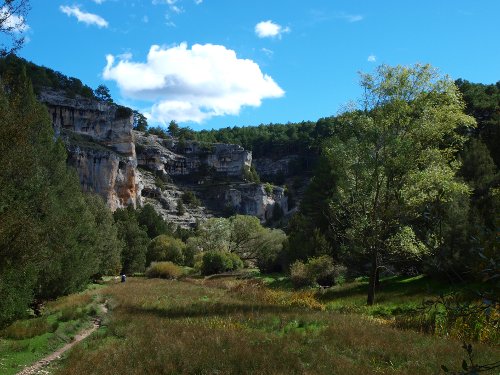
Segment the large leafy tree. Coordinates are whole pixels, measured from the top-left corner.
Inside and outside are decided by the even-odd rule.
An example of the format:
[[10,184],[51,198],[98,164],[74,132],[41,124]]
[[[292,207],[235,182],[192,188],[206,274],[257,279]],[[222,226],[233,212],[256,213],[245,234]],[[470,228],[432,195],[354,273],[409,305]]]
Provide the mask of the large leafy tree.
[[334,170],[327,216],[330,230],[338,248],[344,249],[349,257],[356,256],[370,263],[370,278],[367,302],[373,304],[378,273],[383,262],[422,257],[425,253],[435,253],[442,250],[447,233],[453,232],[453,228],[448,228],[444,225],[454,203],[466,199],[469,193],[468,186],[454,178],[459,165],[455,160],[456,153],[462,146],[464,139],[456,130],[460,127],[473,127],[476,121],[463,113],[464,106],[461,96],[453,82],[428,65],[417,65],[410,67],[391,67],[383,65],[378,68],[375,74],[361,74],[361,83],[364,93],[359,105],[338,117],[339,135],[326,143],[322,153]]
[[209,252],[228,252],[233,253],[243,260],[260,266],[265,267],[274,262],[282,249],[286,236],[281,230],[265,228],[261,225],[259,220],[255,217],[244,215],[236,215],[229,218],[213,218],[209,219],[200,225],[197,237],[191,240],[190,245],[202,251]]

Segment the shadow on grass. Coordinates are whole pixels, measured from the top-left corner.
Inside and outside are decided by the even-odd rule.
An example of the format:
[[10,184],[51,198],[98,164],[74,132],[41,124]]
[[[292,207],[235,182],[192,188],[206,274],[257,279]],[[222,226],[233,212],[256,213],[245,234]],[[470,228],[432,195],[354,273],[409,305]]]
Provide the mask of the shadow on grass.
[[237,314],[272,313],[290,313],[304,311],[297,307],[269,305],[230,304],[225,303],[203,304],[198,303],[187,306],[171,308],[147,307],[138,307],[134,306],[126,307],[121,307],[125,312],[136,315],[149,314],[164,318],[174,319],[191,318],[204,317],[221,316]]
[[[450,286],[431,279],[425,276],[421,276],[410,278],[403,276],[394,276],[382,279],[380,285],[375,293],[384,295],[389,294],[396,294],[400,296],[411,297],[426,294],[438,295],[452,290]],[[367,295],[368,287],[368,282],[358,282],[355,284],[351,284],[339,287],[335,287],[318,296],[321,301],[343,298],[356,297],[363,297]]]

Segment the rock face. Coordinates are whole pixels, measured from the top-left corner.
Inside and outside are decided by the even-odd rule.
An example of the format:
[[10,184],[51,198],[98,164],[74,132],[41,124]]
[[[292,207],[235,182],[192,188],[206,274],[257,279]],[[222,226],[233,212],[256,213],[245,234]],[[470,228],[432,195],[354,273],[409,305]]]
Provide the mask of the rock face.
[[151,204],[155,209],[166,221],[174,223],[183,227],[191,227],[195,225],[197,221],[202,222],[214,215],[204,206],[197,206],[193,207],[185,204],[185,212],[180,216],[178,212],[178,201],[182,198],[183,192],[177,184],[169,183],[165,183],[158,187],[157,177],[150,171],[139,169],[139,173],[144,186],[142,192],[144,204]]
[[82,188],[86,191],[95,192],[103,196],[111,210],[131,205],[135,207],[141,204],[141,187],[137,172],[137,162],[132,131],[132,114],[129,109],[115,105],[81,97],[68,98],[59,92],[53,91],[45,91],[40,94],[39,98],[48,108],[56,135],[60,136],[66,143],[69,155],[69,161],[77,170]]
[[[240,145],[224,144],[215,144],[203,145],[193,141],[188,141],[181,143],[173,139],[163,139],[153,135],[145,135],[139,132],[134,132],[136,143],[138,165],[154,173],[158,177],[176,181],[177,185],[183,183],[183,189],[194,191],[203,204],[215,214],[222,214],[237,213],[255,216],[264,221],[270,219],[276,212],[275,207],[284,212],[288,212],[287,198],[284,193],[284,188],[274,187],[267,191],[262,184],[246,183],[243,178],[243,170],[251,168],[252,158],[251,152],[244,150]],[[165,216],[171,217],[175,204],[170,193],[164,190],[159,193],[157,189],[156,198],[161,200]],[[208,212],[187,212],[185,217],[190,223],[212,214]],[[145,182],[144,195],[150,200],[150,188],[155,189],[153,184]],[[178,199],[178,195],[173,196]]]
[[280,187],[273,187],[271,192],[267,192],[265,188],[262,184],[241,184],[230,187],[225,193],[224,200],[227,205],[232,206],[237,213],[242,214],[255,216],[263,220],[271,220],[276,213],[276,210],[281,210],[280,214],[286,213],[288,211],[287,202],[287,198],[284,193],[284,189]]
[[[132,113],[130,109],[116,105],[80,97],[70,98],[59,92],[47,90],[40,94],[39,99],[47,105],[56,134],[63,139],[67,146],[69,163],[76,168],[83,190],[101,194],[112,210],[129,206],[138,207],[144,202],[152,204],[165,219],[184,227],[191,226],[212,216],[231,213],[253,215],[265,222],[277,213],[289,211],[283,188],[245,182],[243,173],[252,166],[252,153],[238,145],[228,144],[204,144],[194,141],[180,141],[173,138],[165,139],[132,130]],[[197,207],[186,207],[186,212],[180,216],[176,207],[184,191],[193,191],[203,204]],[[266,171],[282,168],[270,165]]]
[[205,145],[195,141],[186,141],[180,142],[174,139],[169,139],[165,140],[154,135],[147,136],[140,132],[134,132],[137,152],[138,164],[152,170],[159,171],[166,173],[170,176],[184,176],[198,174],[205,174],[211,171],[221,176],[242,177],[244,168],[250,168],[252,161],[252,155],[250,151],[246,151],[239,145],[217,143]]
[[284,176],[290,175],[291,171],[291,164],[298,159],[298,155],[288,155],[288,156],[275,160],[268,158],[261,158],[253,160],[253,164],[259,176],[275,176],[280,174]]

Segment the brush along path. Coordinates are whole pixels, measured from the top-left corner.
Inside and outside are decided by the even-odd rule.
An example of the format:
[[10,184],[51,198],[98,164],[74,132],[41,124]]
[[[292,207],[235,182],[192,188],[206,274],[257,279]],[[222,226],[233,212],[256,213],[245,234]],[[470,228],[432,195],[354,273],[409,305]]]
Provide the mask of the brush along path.
[[[93,325],[90,329],[84,330],[77,334],[71,342],[65,345],[61,348],[42,359],[38,361],[34,364],[30,366],[25,368],[21,371],[15,375],[35,375],[39,374],[44,367],[46,367],[54,361],[60,359],[63,354],[69,350],[75,345],[89,336],[98,329],[101,325],[102,319],[98,317],[92,320]],[[105,315],[108,311],[108,310],[104,303],[100,305],[101,309]]]

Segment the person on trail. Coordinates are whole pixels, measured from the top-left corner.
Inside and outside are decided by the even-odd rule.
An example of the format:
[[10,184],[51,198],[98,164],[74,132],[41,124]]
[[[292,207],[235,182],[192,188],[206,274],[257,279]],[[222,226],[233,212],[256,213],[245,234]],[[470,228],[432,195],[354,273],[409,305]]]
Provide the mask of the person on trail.
[[126,275],[123,273],[121,276],[121,281],[123,284],[126,280]]

